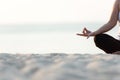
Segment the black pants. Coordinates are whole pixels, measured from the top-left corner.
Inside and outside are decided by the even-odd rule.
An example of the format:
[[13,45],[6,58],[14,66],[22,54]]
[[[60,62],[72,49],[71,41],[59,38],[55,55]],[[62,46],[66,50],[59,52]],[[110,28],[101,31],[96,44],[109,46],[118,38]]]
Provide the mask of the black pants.
[[112,37],[106,34],[99,34],[95,36],[94,39],[95,45],[107,53],[111,54],[112,53],[118,51],[120,51],[120,41],[115,39],[115,38]]

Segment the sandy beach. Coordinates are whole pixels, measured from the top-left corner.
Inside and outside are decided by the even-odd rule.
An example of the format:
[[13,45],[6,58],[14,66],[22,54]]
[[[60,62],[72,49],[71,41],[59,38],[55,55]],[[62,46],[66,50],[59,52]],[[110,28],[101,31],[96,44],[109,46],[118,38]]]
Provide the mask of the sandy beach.
[[0,56],[0,80],[119,80],[120,78],[120,55],[101,54],[63,54],[25,54],[11,54],[1,53]]

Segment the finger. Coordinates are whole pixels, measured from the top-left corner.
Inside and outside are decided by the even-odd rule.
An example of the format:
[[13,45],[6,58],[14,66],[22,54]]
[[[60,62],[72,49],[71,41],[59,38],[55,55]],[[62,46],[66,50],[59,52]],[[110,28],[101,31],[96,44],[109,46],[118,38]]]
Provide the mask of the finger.
[[85,26],[84,30],[86,34],[87,32],[87,34],[91,32],[92,31],[89,31]]
[[88,34],[87,39],[90,37],[90,34]]
[[87,36],[87,40],[89,37],[91,36]]
[[85,29],[84,27],[82,33],[84,33]]
[[85,29],[86,33],[91,33],[91,31],[86,28]]
[[87,30],[86,26],[84,29],[87,31]]
[[83,34],[86,34],[86,28],[83,29]]
[[88,35],[82,34],[77,33],[76,35],[81,36],[86,36]]

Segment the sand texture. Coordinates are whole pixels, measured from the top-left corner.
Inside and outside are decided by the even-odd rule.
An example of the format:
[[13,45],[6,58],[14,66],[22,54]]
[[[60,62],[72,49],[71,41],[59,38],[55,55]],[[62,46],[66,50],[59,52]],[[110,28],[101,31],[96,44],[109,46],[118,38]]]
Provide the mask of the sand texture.
[[63,54],[9,54],[1,53],[0,56],[0,80],[120,80],[120,55],[101,54]]

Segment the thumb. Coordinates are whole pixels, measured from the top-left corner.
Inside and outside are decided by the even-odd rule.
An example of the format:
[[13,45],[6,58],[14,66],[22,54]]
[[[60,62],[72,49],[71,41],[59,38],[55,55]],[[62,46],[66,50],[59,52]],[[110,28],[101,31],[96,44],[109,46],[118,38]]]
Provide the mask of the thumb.
[[91,36],[87,36],[87,40],[89,37]]
[[87,36],[87,40],[91,35],[91,33],[90,32]]

